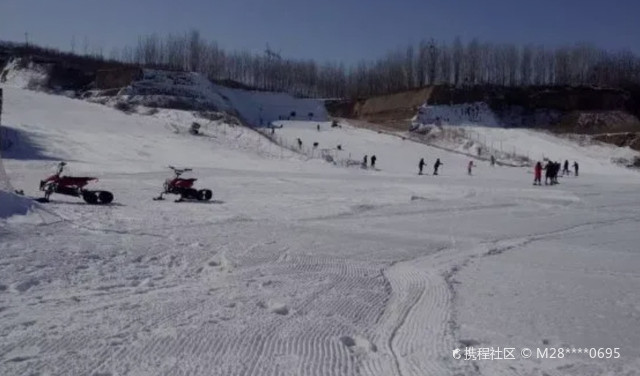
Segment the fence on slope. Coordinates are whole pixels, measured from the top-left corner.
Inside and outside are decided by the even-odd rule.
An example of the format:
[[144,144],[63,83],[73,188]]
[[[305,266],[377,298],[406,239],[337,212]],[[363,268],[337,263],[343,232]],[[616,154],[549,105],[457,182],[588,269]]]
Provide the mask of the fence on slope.
[[9,134],[6,129],[2,127],[2,118],[3,96],[3,92],[1,87],[0,89],[0,190],[13,191],[13,188],[11,184],[8,176],[4,167],[2,155],[4,151],[8,150],[12,145],[12,141],[8,136]]

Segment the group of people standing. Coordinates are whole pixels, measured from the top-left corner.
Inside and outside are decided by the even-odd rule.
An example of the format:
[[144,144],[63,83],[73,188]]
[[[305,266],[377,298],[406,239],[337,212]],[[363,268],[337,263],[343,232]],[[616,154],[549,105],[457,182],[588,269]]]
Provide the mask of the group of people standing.
[[[545,185],[553,185],[558,184],[558,176],[561,170],[563,175],[570,175],[571,173],[569,169],[569,161],[565,159],[564,166],[559,162],[550,161],[543,167],[540,161],[537,162],[534,168],[534,185],[541,185],[542,171],[545,170]],[[579,165],[575,160],[573,164],[574,171],[575,177],[579,176]]]
[[[443,165],[439,158],[438,158],[434,164],[433,167],[434,168],[433,175],[438,175],[438,171],[441,165]],[[423,175],[423,171],[424,167],[426,164],[424,160],[424,158],[421,158],[418,165],[419,169],[419,175]]]
[[[371,168],[375,168],[375,166],[377,158],[375,155],[372,155],[370,159],[370,166]],[[362,162],[362,166],[363,168],[367,168],[368,164],[368,157],[369,156],[365,155]]]
[[[559,162],[550,161],[543,167],[542,162],[537,162],[534,168],[534,185],[541,185],[542,171],[545,170],[545,185],[553,185],[558,184],[558,176],[561,171],[563,176],[572,174],[569,168],[569,161],[566,159],[563,165]],[[438,170],[443,164],[438,157],[433,166],[433,175],[438,175]],[[423,171],[426,164],[424,158],[421,158],[418,164],[418,168],[419,170],[418,175],[423,175]],[[476,166],[472,159],[467,165],[467,171],[468,175],[472,175],[472,170]],[[576,177],[579,176],[579,165],[575,160],[572,165],[574,171],[573,172]],[[492,155],[490,163],[493,167],[496,162],[494,157]],[[366,163],[366,155],[365,157],[365,165]]]

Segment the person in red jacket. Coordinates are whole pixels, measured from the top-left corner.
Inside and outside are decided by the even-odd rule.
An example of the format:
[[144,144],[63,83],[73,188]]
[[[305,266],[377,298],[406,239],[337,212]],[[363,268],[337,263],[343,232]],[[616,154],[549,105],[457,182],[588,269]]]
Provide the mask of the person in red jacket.
[[542,166],[541,162],[538,161],[534,168],[534,185],[541,185]]

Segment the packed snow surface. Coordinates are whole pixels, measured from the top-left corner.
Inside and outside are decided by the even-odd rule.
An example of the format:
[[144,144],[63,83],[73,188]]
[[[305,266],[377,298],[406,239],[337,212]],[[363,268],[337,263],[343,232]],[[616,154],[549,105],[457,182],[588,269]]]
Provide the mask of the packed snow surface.
[[[551,154],[594,158],[576,176],[561,177],[559,186],[533,186],[529,168],[492,167],[481,161],[469,177],[466,157],[388,135],[351,127],[331,128],[328,123],[288,122],[273,134],[294,144],[299,137],[306,147],[318,141],[320,149],[341,146],[356,161],[365,154],[378,156],[377,169],[345,168],[282,148],[252,130],[206,121],[201,137],[185,132],[196,118],[192,113],[166,110],[151,116],[127,115],[105,106],[39,93],[6,88],[3,125],[17,136],[17,148],[4,154],[4,165],[14,187],[36,196],[39,180],[52,173],[57,160],[67,160],[70,174],[98,176],[96,186],[116,194],[113,206],[88,206],[73,197],[52,195],[53,202],[34,208],[29,214],[0,219],[0,375],[399,375],[640,375],[640,254],[638,228],[640,217],[639,176],[607,163],[608,157],[576,148],[568,142],[555,142]],[[214,200],[207,204],[152,201],[170,173],[165,166],[192,167],[196,186],[214,190]],[[522,358],[522,348],[619,348],[619,359],[594,359],[577,351],[558,359]],[[514,360],[454,360],[454,348],[516,348]],[[443,161],[440,177],[430,175],[435,157]],[[416,175],[420,156],[427,160],[426,176]]]

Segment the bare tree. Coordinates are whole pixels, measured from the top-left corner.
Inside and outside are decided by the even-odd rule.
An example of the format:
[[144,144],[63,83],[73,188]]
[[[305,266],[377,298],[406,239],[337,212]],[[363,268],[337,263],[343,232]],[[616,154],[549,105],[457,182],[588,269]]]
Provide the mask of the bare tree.
[[[110,57],[126,62],[149,66],[158,66],[176,70],[199,71],[211,79],[230,79],[261,89],[290,92],[302,96],[344,96],[357,97],[388,93],[426,85],[450,84],[459,85],[478,85],[489,84],[514,86],[543,85],[623,85],[629,83],[640,83],[640,59],[633,53],[626,51],[614,53],[601,50],[587,44],[550,48],[528,45],[521,47],[511,44],[482,43],[477,39],[470,40],[465,49],[459,37],[449,44],[437,43],[434,39],[422,40],[415,50],[413,46],[391,51],[379,59],[360,62],[350,66],[333,63],[318,65],[315,61],[284,58],[270,48],[263,54],[253,54],[246,51],[226,52],[214,42],[205,42],[195,30],[183,35],[169,35],[163,38],[153,35],[139,38],[137,44],[119,50],[111,50]],[[93,48],[91,53],[102,58],[102,48]],[[85,36],[85,54],[89,53],[88,41]]]
[[523,86],[527,86],[531,84],[532,80],[532,75],[533,53],[533,47],[530,45],[525,45],[522,50],[522,58],[520,64],[520,84]]
[[200,37],[200,33],[196,30],[191,30],[189,37],[189,55],[188,66],[190,70],[194,72],[199,71],[200,66],[203,47]]
[[481,64],[480,57],[481,59],[480,50],[480,45],[478,40],[474,38],[468,45],[466,54],[467,70],[466,78],[467,84],[472,85],[479,83],[478,79],[480,74],[480,68]]
[[438,62],[439,50],[436,44],[435,40],[431,39],[428,44],[427,51],[428,60],[427,58],[428,68],[428,83],[431,85],[437,84],[436,83],[438,68]]
[[462,71],[464,55],[464,49],[461,41],[459,37],[456,37],[454,41],[453,50],[453,57],[452,55],[453,63],[454,85],[458,86],[461,82]]

